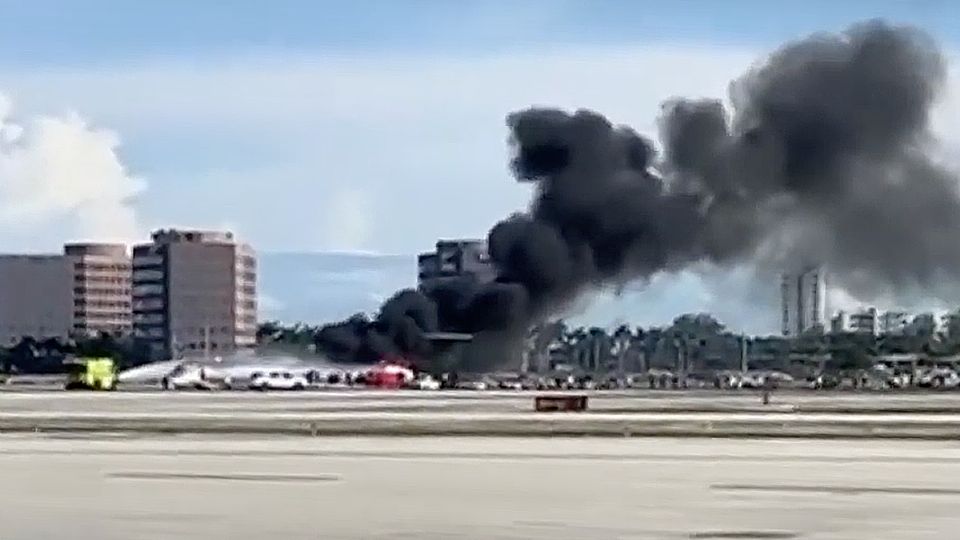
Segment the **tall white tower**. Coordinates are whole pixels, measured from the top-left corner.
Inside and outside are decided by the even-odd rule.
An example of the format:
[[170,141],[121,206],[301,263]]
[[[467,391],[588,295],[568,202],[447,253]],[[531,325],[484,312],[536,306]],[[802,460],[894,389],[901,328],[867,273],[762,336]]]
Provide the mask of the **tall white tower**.
[[827,280],[825,268],[818,266],[806,266],[793,273],[783,273],[781,281],[781,308],[782,330],[783,336],[794,337],[814,328],[825,328],[827,309],[826,303],[827,295]]

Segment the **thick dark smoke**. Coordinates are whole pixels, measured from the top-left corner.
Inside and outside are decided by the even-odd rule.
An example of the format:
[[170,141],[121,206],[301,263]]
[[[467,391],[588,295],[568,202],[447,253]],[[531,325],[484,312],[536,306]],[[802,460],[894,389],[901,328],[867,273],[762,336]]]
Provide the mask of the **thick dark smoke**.
[[507,121],[515,151],[512,169],[518,181],[536,183],[536,196],[528,211],[511,216],[493,227],[487,241],[498,276],[493,284],[481,285],[463,280],[423,294],[405,290],[386,303],[376,321],[356,319],[323,329],[319,342],[326,349],[367,361],[387,351],[428,356],[430,347],[422,333],[438,329],[516,335],[536,320],[550,315],[587,289],[630,281],[703,263],[722,265],[746,262],[781,265],[815,262],[829,264],[835,274],[865,289],[936,284],[937,280],[960,281],[960,205],[956,176],[931,158],[930,110],[945,80],[945,63],[935,43],[920,31],[876,21],[854,26],[842,34],[817,35],[782,47],[730,85],[730,110],[719,100],[672,100],[664,105],[660,121],[661,159],[651,141],[588,110],[529,109],[509,115]]
[[362,315],[356,315],[345,321],[325,326],[318,331],[314,341],[326,352],[336,358],[356,362],[373,363],[386,356],[400,354],[411,356],[425,356],[431,354],[431,345],[423,334],[437,330],[437,306],[433,301],[416,291],[403,289],[384,303],[377,318],[372,321]]

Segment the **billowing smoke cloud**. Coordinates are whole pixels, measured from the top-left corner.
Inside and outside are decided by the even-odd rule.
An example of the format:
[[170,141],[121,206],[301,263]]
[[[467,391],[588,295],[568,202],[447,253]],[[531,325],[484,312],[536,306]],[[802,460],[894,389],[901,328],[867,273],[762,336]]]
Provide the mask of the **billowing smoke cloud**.
[[131,200],[144,189],[143,181],[129,174],[117,155],[118,137],[112,132],[91,127],[77,115],[33,117],[24,122],[12,121],[10,101],[0,93],[0,222],[7,232],[24,226],[35,232],[37,225],[54,222],[70,228],[71,240],[131,241],[141,236]]
[[325,326],[319,330],[316,339],[326,352],[337,358],[357,362],[372,363],[388,355],[401,354],[408,356],[423,357],[431,353],[430,343],[424,336],[425,332],[437,331],[437,305],[430,299],[415,290],[402,290],[385,302],[377,319],[371,320],[362,315],[357,315],[345,321]]
[[867,294],[888,286],[933,285],[939,278],[955,282],[960,253],[953,238],[960,225],[957,177],[930,157],[929,113],[946,78],[944,58],[929,37],[915,30],[873,22],[853,27],[842,35],[820,35],[782,48],[731,86],[732,115],[729,119],[718,101],[677,101],[667,105],[661,125],[665,156],[665,173],[678,186],[717,200],[708,211],[708,235],[722,255],[728,247],[785,266],[798,262],[828,262],[839,279]]
[[574,112],[536,108],[511,114],[507,121],[515,151],[512,168],[518,181],[536,183],[536,195],[529,209],[495,225],[487,238],[498,276],[494,283],[485,285],[462,281],[422,294],[407,290],[388,302],[376,322],[355,321],[328,328],[350,336],[350,350],[378,349],[422,353],[428,345],[418,338],[439,318],[438,328],[512,335],[559,309],[587,289],[635,280],[700,264],[726,265],[747,262],[780,266],[814,262],[827,263],[841,280],[861,289],[907,286],[932,286],[943,279],[956,283],[960,268],[960,204],[956,176],[930,157],[929,112],[945,79],[945,62],[932,39],[918,31],[875,21],[854,26],[841,34],[823,34],[785,45],[730,85],[730,110],[719,100],[672,100],[664,105],[660,122],[661,159],[652,142],[588,109]]

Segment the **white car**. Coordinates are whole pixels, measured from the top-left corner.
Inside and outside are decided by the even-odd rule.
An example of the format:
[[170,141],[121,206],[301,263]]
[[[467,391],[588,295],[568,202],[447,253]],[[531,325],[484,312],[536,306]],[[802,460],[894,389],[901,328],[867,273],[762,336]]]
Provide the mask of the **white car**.
[[428,375],[418,381],[421,390],[440,390],[440,381],[439,381]]
[[960,377],[956,372],[951,369],[941,368],[934,368],[922,375],[918,380],[918,386],[932,388],[953,388],[960,385]]
[[295,374],[288,371],[269,371],[271,372],[255,373],[252,376],[248,388],[256,390],[303,390],[308,387],[309,382],[305,376],[300,374]]
[[488,386],[486,382],[482,381],[460,381],[457,386],[458,389],[470,390],[481,391],[487,390]]
[[440,381],[429,375],[425,375],[413,382],[413,387],[416,389],[433,391],[440,390],[441,386]]
[[498,385],[500,389],[504,390],[508,390],[519,391],[524,390],[524,386],[521,380],[515,379],[505,380],[500,381]]

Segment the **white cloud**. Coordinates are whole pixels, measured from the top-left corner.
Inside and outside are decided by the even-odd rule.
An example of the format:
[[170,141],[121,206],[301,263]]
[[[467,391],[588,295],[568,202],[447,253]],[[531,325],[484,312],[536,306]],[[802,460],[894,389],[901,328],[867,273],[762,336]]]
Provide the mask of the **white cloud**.
[[325,239],[323,249],[331,251],[361,251],[367,244],[373,232],[374,213],[369,194],[355,188],[339,187],[333,191],[325,202],[322,218],[322,233]]
[[[482,236],[496,220],[525,206],[530,189],[511,180],[507,166],[505,114],[534,104],[594,108],[652,135],[661,101],[676,95],[723,95],[729,79],[750,64],[751,52],[719,47],[626,45],[614,47],[561,48],[468,55],[445,54],[332,56],[300,55],[168,60],[121,67],[69,68],[0,73],[0,87],[7,85],[30,110],[77,109],[102,124],[114,126],[125,135],[129,161],[152,179],[140,207],[149,223],[187,222],[204,216],[237,223],[260,249],[314,249],[338,244],[391,253],[420,251],[440,236]],[[333,231],[321,214],[327,211],[331,193],[345,205],[353,204],[375,219],[365,226],[358,216],[344,235]]]
[[7,233],[12,230],[28,233],[53,221],[63,223],[62,240],[84,240],[131,241],[141,234],[131,200],[145,187],[142,180],[129,174],[117,155],[118,137],[111,131],[91,127],[78,115],[31,117],[21,124],[11,118],[12,108],[8,99],[0,94],[0,223]]
[[258,309],[261,319],[268,318],[282,312],[286,306],[284,302],[277,298],[261,291],[258,295]]

